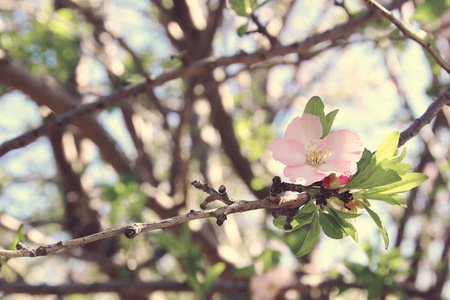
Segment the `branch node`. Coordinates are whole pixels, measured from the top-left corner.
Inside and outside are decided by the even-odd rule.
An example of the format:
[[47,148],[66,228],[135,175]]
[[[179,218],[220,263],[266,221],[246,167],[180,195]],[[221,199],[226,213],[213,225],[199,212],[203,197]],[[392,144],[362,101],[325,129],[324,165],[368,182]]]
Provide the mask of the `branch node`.
[[135,223],[133,224],[128,226],[125,230],[124,234],[128,239],[132,239],[136,237],[136,236],[140,234],[141,230],[141,228]]
[[217,217],[217,221],[216,222],[218,226],[224,225],[222,224],[226,221],[224,220],[227,220],[227,216],[224,214],[222,214]]

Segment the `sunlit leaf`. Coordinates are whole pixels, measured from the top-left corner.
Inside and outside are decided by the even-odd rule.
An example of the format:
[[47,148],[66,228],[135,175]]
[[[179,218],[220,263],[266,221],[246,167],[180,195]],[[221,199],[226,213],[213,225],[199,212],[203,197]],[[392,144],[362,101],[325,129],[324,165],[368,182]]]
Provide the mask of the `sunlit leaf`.
[[370,194],[376,194],[380,193],[387,194],[402,193],[410,190],[416,187],[428,179],[427,175],[420,173],[408,173],[400,176],[402,180],[395,182],[382,186],[376,187],[370,190]]
[[384,201],[385,202],[391,205],[398,205],[403,207],[407,207],[406,203],[403,197],[399,195],[393,194],[383,194],[371,193],[371,191],[370,191],[366,193],[363,192],[354,194],[354,197],[361,197],[365,199],[378,200]]
[[323,138],[329,134],[333,123],[336,116],[339,110],[337,109],[336,109],[326,115],[324,119],[324,123],[322,123],[323,129],[323,134],[321,138]]
[[326,214],[320,211],[319,212],[319,218],[320,224],[324,233],[329,237],[335,239],[340,239],[344,238],[347,234],[347,233],[343,231],[336,217],[330,214]]
[[328,209],[326,210],[330,210],[337,214],[339,217],[347,219],[354,218],[361,216],[361,214],[359,213],[350,213],[342,211],[336,209],[331,206],[328,205],[326,208]]
[[25,240],[25,232],[23,224],[21,224],[15,233],[13,239],[9,248],[9,250],[16,250],[16,247],[17,243],[22,242]]
[[387,249],[389,245],[389,238],[387,232],[384,227],[381,220],[377,214],[366,205],[365,204],[364,202],[360,201],[359,201],[364,207],[374,221],[378,228],[383,238],[385,245],[385,249]]
[[311,227],[308,233],[299,250],[296,255],[298,257],[304,256],[305,255],[311,251],[317,242],[319,238],[321,230],[321,227],[318,219],[318,215],[314,213],[314,217],[311,223]]
[[402,175],[414,168],[410,165],[405,163],[401,163],[399,162],[395,159],[386,159],[380,163],[380,166],[385,169],[390,169],[395,171],[400,175]]
[[397,149],[398,145],[399,137],[400,135],[398,131],[395,131],[387,136],[380,145],[377,150],[374,156],[378,163],[381,159],[386,158],[392,157]]
[[366,169],[360,173],[358,177],[350,182],[345,186],[345,190],[356,189],[368,189],[386,185],[396,182],[400,181],[401,177],[393,170],[385,169],[378,165],[376,165],[373,160],[370,165]]

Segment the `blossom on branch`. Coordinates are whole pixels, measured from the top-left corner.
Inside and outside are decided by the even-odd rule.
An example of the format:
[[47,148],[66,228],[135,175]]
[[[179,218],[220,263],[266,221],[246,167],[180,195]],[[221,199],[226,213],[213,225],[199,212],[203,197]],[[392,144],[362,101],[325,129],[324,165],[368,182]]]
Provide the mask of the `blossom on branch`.
[[346,175],[342,175],[338,177],[334,174],[331,174],[323,179],[323,187],[327,188],[328,189],[337,189],[341,187],[342,187],[350,181],[350,177]]
[[287,166],[284,169],[284,175],[294,182],[307,186],[328,176],[334,173],[336,177],[345,176],[349,176],[353,174],[357,171],[357,163],[361,158],[364,148],[360,140],[358,135],[347,130],[338,130],[321,139],[323,133],[322,124],[319,116],[304,113],[302,117],[297,117],[292,120],[286,129],[284,138],[279,138],[268,144],[268,150],[272,152],[274,158]]

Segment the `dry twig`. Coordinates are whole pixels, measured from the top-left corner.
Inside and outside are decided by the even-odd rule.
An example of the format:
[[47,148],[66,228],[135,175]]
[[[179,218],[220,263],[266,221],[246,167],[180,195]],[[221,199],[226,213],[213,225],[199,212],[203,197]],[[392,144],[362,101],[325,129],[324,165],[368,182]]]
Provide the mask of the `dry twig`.
[[87,236],[66,241],[60,241],[54,244],[44,245],[40,246],[35,249],[29,248],[22,243],[16,245],[17,250],[6,250],[0,249],[0,258],[27,257],[46,256],[68,248],[78,247],[82,247],[87,244],[100,240],[124,234],[128,238],[133,238],[144,232],[160,229],[165,229],[175,225],[194,220],[215,217],[220,227],[226,219],[228,215],[236,213],[259,209],[297,209],[309,201],[309,194],[302,194],[287,196],[272,195],[261,200],[249,201],[243,200],[233,201],[227,194],[223,185],[219,190],[219,192],[210,187],[210,186],[199,181],[195,181],[191,184],[209,195],[201,206],[206,209],[206,204],[214,200],[220,200],[228,205],[215,209],[200,211],[191,210],[189,213],[182,215],[157,221],[153,221],[141,223],[136,223],[118,228],[112,228],[93,234]]

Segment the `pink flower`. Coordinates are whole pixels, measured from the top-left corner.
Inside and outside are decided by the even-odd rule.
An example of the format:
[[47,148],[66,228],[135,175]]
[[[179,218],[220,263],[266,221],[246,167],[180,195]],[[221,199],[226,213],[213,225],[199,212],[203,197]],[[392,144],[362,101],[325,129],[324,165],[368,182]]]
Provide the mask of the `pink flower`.
[[337,189],[343,186],[349,182],[350,181],[350,177],[346,175],[341,175],[340,177],[336,177],[336,175],[335,174],[331,174],[323,179],[323,186],[328,189]]
[[324,139],[320,139],[323,133],[322,126],[319,117],[305,112],[302,117],[295,117],[288,126],[286,130],[284,139],[279,138],[268,144],[267,149],[273,153],[273,158],[286,165],[284,171],[284,175],[294,182],[307,186],[328,176],[334,174],[338,177],[343,175],[348,176],[354,174],[357,170],[357,163],[361,157],[364,149],[358,135],[347,130],[338,130],[328,135]]

